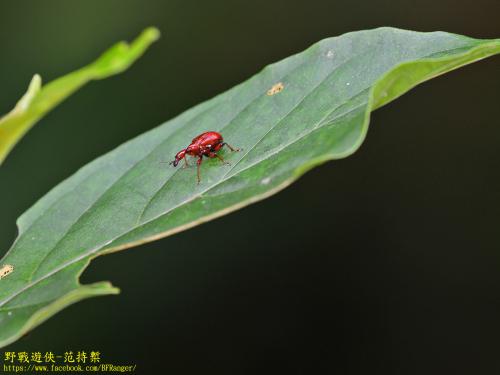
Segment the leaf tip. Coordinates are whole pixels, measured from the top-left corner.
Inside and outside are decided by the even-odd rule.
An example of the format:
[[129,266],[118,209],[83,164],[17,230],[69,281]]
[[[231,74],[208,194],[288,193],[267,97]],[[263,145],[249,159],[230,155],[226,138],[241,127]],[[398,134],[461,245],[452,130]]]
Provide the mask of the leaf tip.
[[145,51],[149,46],[160,38],[160,32],[158,28],[154,27],[148,27],[141,32],[130,44],[130,50],[136,50],[140,51],[137,57]]
[[41,87],[42,80],[40,75],[35,73],[30,83],[29,87],[31,88],[32,86],[37,89],[39,90]]
[[93,74],[92,78],[96,79],[100,79],[123,72],[125,70],[137,60],[149,47],[153,43],[160,37],[160,33],[158,29],[154,27],[149,27],[142,31],[130,44],[123,41],[116,44],[103,53],[96,61],[90,65],[91,70]]
[[155,27],[148,27],[143,31],[139,37],[139,38],[143,38],[145,40],[149,40],[147,41],[153,42],[159,39],[161,35],[161,33],[159,29]]
[[37,95],[41,88],[42,82],[40,74],[35,74],[32,78],[29,84],[28,88],[26,92],[18,102],[15,107],[13,111],[15,113],[19,113],[25,111],[30,105],[34,97]]

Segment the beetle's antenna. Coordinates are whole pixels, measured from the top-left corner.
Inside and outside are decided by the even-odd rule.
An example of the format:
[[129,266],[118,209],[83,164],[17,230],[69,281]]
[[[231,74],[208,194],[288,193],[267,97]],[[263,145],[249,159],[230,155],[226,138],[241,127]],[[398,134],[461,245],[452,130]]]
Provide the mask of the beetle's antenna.
[[168,161],[159,161],[160,164],[167,164],[176,166],[176,165],[175,161],[176,163],[175,159],[174,161],[166,162]]

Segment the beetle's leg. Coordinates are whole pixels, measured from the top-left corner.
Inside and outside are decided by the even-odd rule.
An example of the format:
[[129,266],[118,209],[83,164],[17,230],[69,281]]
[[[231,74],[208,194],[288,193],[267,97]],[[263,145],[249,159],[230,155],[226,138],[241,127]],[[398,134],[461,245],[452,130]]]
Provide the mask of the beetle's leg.
[[199,156],[199,159],[197,161],[197,183],[199,184],[201,180],[200,173],[200,169],[203,158],[202,160],[202,156]]
[[222,163],[227,165],[231,165],[231,163],[225,161],[221,156],[214,152],[210,152],[209,154],[208,152],[208,157],[213,158],[218,158]]
[[184,160],[184,164],[183,168],[185,168],[189,167],[189,162],[188,164],[187,159],[185,156]]
[[242,150],[238,148],[233,148],[232,146],[225,142],[223,142],[221,147],[223,147],[225,145],[229,147],[231,151],[236,152]]
[[231,163],[225,161],[222,157],[223,156],[221,156],[217,154],[215,154],[215,158],[216,156],[222,163],[227,165],[231,165]]

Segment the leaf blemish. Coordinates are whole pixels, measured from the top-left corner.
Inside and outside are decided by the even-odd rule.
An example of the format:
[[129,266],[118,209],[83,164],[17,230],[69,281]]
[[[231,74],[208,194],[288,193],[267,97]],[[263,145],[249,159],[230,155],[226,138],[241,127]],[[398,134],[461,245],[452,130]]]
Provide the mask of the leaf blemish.
[[6,264],[8,265],[4,265],[1,269],[0,267],[0,279],[2,279],[6,277],[13,272],[14,268],[12,265]]
[[331,50],[330,50],[326,53],[326,57],[329,58],[333,58],[334,56],[334,52]]
[[272,180],[271,179],[270,177],[268,177],[264,178],[261,182],[261,184],[265,185],[270,184],[268,183]]
[[270,96],[272,96],[276,94],[281,92],[284,88],[284,86],[282,82],[279,82],[275,84],[267,91],[267,95]]

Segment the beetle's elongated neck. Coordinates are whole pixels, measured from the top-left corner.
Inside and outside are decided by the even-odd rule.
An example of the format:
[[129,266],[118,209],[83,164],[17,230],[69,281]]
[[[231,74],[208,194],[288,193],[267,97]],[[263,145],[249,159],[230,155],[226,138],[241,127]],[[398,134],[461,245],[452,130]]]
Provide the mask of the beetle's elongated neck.
[[186,153],[186,149],[184,149],[180,151],[175,155],[175,159],[171,162],[170,163],[174,165],[175,168],[178,165],[179,161],[185,157]]
[[186,154],[186,149],[184,149],[180,151],[176,154],[175,159],[178,161],[184,158]]

